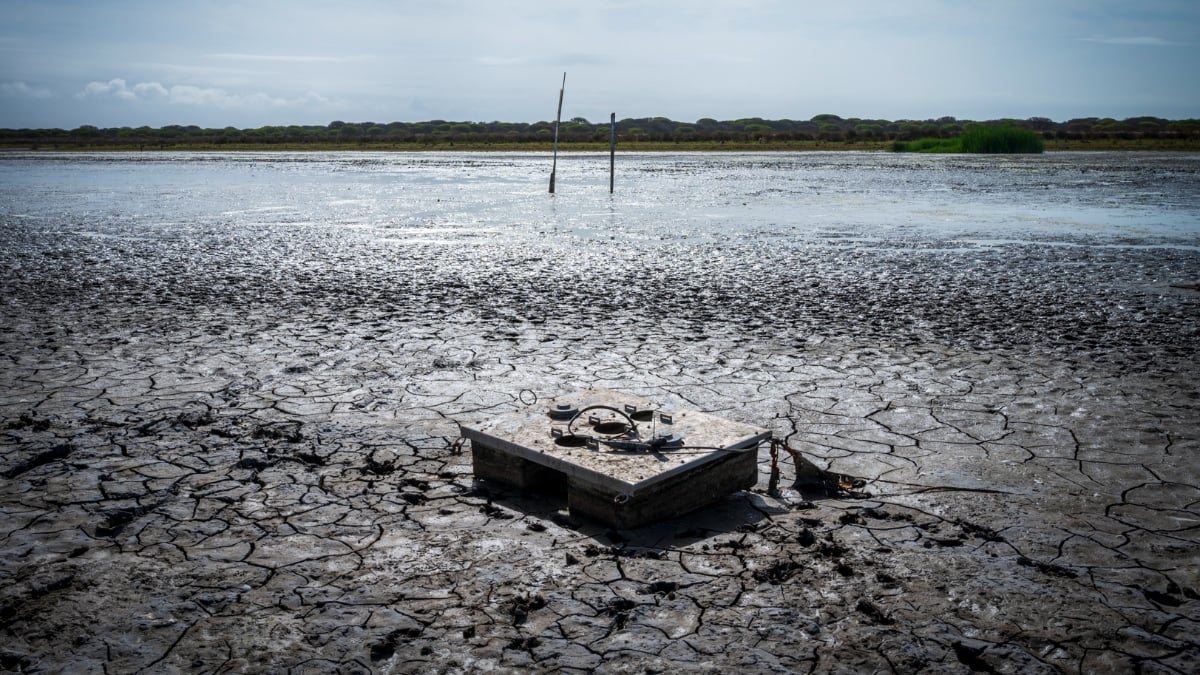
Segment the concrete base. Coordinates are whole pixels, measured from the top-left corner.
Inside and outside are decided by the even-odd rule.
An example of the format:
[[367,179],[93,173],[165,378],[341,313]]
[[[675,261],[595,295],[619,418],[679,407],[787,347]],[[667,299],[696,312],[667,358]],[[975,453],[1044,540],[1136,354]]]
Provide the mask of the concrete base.
[[633,495],[615,495],[580,481],[572,481],[568,488],[568,504],[571,514],[587,517],[621,529],[628,529],[679,516],[711,504],[733,492],[754,487],[758,477],[757,453],[752,451],[732,451],[716,460],[684,474],[677,475],[651,488]]
[[524,491],[537,492],[560,492],[567,486],[567,475],[550,468],[492,448],[480,441],[472,441],[472,449],[473,471],[476,478],[498,482]]
[[[531,492],[566,492],[570,514],[595,520],[611,527],[628,529],[684,514],[720,500],[732,492],[752,487],[758,479],[757,447],[771,435],[768,430],[726,420],[695,411],[655,411],[656,419],[617,435],[606,436],[594,430],[606,428],[603,423],[620,419],[619,415],[602,419],[586,434],[593,442],[583,446],[563,446],[552,430],[562,435],[566,422],[553,420],[547,413],[562,403],[582,409],[594,405],[645,410],[653,409],[650,401],[605,390],[591,390],[551,401],[548,405],[497,418],[477,427],[462,427],[462,435],[471,441],[475,477]],[[640,441],[652,437],[649,427],[655,427],[654,435],[668,432],[682,438],[682,447],[642,451],[616,451],[601,440]],[[570,427],[576,433],[589,427],[578,421]]]

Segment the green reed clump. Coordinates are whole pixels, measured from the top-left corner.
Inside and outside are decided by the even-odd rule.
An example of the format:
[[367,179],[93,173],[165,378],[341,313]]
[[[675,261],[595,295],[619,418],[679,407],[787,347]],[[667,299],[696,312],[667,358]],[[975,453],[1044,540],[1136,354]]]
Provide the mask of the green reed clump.
[[922,138],[912,141],[895,141],[892,148],[894,152],[941,153],[955,153],[962,152],[961,138]]
[[962,151],[969,153],[1008,154],[1041,154],[1044,150],[1044,142],[1040,135],[1028,130],[1010,127],[977,126],[968,129],[961,138]]
[[1030,154],[1042,153],[1044,149],[1043,139],[1036,133],[1022,129],[1010,127],[976,126],[967,130],[962,136],[954,138],[924,138],[909,142],[895,141],[892,148],[894,152],[949,153]]

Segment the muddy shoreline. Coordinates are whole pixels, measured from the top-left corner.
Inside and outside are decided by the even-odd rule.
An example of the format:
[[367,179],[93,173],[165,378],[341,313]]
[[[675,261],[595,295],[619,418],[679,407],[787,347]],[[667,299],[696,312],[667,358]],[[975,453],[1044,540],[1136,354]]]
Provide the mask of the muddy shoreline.
[[[1200,294],[1175,285],[1200,281],[1200,251],[1080,236],[1073,244],[948,242],[920,236],[884,237],[876,243],[738,237],[599,245],[556,232],[484,242],[384,244],[370,234],[285,224],[195,225],[167,232],[118,216],[106,228],[50,217],[7,218],[0,232],[0,512],[0,669],[19,672],[471,672],[475,671],[728,672],[1187,672],[1200,656],[1200,529],[1200,380],[1196,376]],[[763,451],[759,485],[696,514],[638,530],[613,532],[572,518],[563,504],[472,481],[470,454],[455,447],[458,426],[568,391],[599,385],[768,427],[820,467],[866,480],[862,495],[767,491],[767,452]]]

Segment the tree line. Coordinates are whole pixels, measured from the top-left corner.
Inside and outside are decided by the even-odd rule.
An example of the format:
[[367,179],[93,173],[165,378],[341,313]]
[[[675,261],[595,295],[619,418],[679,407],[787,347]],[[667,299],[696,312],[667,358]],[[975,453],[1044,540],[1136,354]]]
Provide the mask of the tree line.
[[[1156,117],[1110,118],[1078,118],[1060,122],[1040,117],[975,121],[946,117],[924,120],[898,120],[847,118],[824,113],[806,120],[748,118],[720,121],[706,117],[692,122],[681,122],[662,117],[622,119],[615,124],[619,141],[667,143],[675,142],[738,143],[838,142],[842,143],[910,141],[922,138],[952,138],[977,125],[1000,126],[1030,130],[1051,141],[1171,139],[1194,143],[1200,140],[1200,119],[1170,120]],[[531,123],[430,120],[423,122],[332,122],[326,125],[294,125],[251,128],[206,128],[180,125],[103,128],[87,125],[72,129],[0,129],[0,147],[151,147],[326,144],[376,146],[495,145],[549,142],[554,136],[554,123],[545,121]],[[558,136],[563,143],[608,142],[610,132],[609,122],[595,123],[577,116],[561,124]]]

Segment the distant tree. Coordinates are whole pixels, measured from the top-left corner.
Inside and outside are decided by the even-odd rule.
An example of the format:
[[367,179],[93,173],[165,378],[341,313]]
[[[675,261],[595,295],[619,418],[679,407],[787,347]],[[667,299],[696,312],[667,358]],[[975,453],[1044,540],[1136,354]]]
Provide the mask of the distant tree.
[[752,118],[741,118],[733,121],[733,125],[740,127],[744,129],[747,125],[756,124],[762,124],[766,121],[761,118],[754,117]]
[[854,130],[858,135],[867,140],[873,140],[882,138],[882,126],[875,124],[859,123],[854,128]]
[[[721,121],[706,117],[688,125],[665,117],[625,118],[618,123],[619,134],[630,140],[666,142],[684,139],[720,142],[817,140],[838,141],[872,140],[910,141],[926,138],[955,139],[977,126],[991,128],[1010,127],[1031,132],[1041,138],[1069,140],[1163,138],[1193,142],[1200,138],[1200,119],[1170,120],[1149,116],[1120,119],[1090,117],[1058,122],[1040,116],[1022,120],[1000,119],[977,122],[947,117],[923,120],[897,120],[846,118],[823,113],[808,120],[745,118]],[[72,129],[0,129],[0,144],[9,147],[37,147],[42,144],[74,143],[98,147],[106,144],[175,146],[190,144],[360,142],[368,140],[427,144],[460,140],[491,143],[539,141],[552,136],[553,123],[449,122],[444,120],[404,123],[347,122],[336,120],[326,125],[265,126],[256,129],[204,128],[193,125],[184,126],[99,128],[89,124]],[[574,141],[603,141],[608,139],[607,124],[594,125],[584,117],[574,117],[564,126],[565,138]]]
[[1031,117],[1020,124],[1020,127],[1035,131],[1044,132],[1053,130],[1056,127],[1053,121],[1044,117]]
[[844,121],[840,116],[832,114],[819,114],[811,118],[811,121],[821,125],[828,124],[835,124],[840,128],[843,121]]
[[1200,120],[1192,119],[1172,121],[1167,124],[1167,130],[1174,134],[1184,136],[1193,136],[1200,135]]

